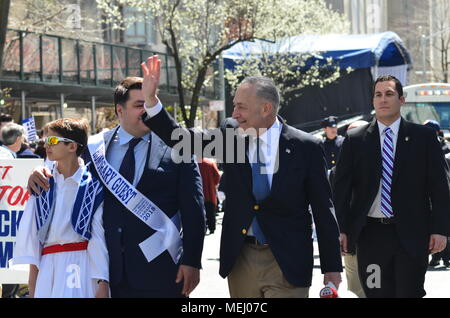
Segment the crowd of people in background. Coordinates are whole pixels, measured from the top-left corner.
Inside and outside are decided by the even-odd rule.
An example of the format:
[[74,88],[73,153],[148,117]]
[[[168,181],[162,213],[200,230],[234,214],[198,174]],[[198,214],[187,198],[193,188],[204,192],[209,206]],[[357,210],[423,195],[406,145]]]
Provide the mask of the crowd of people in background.
[[37,139],[33,141],[28,141],[24,127],[13,122],[11,115],[2,113],[0,116],[0,158],[4,159],[25,158],[41,158],[46,159],[46,153],[43,140],[42,139],[42,132],[40,132]]

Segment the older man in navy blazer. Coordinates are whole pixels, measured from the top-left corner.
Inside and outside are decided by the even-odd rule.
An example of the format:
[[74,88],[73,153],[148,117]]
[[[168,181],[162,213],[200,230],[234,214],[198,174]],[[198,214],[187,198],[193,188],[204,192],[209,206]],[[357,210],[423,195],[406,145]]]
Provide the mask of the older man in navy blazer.
[[[224,147],[216,149],[216,158],[223,152],[225,182],[224,187],[227,202],[223,222],[220,253],[220,275],[228,278],[230,297],[307,297],[312,278],[313,260],[312,216],[308,208],[311,204],[318,236],[321,265],[325,283],[332,282],[338,287],[342,269],[338,238],[339,233],[331,198],[331,192],[326,173],[326,166],[320,142],[308,134],[287,125],[277,115],[279,95],[274,83],[270,79],[263,77],[246,78],[239,87],[234,98],[234,123],[225,124],[222,130],[200,132],[183,130],[162,107],[155,94],[159,81],[159,61],[157,57],[151,57],[142,65],[144,73],[143,93],[148,107],[144,122],[170,146],[176,146],[178,141],[171,138],[172,133],[178,131],[202,142],[204,151],[214,145],[210,142],[223,136]],[[247,137],[239,134],[226,135],[227,125],[232,132],[237,126],[252,135]],[[246,146],[240,148],[239,143]]]

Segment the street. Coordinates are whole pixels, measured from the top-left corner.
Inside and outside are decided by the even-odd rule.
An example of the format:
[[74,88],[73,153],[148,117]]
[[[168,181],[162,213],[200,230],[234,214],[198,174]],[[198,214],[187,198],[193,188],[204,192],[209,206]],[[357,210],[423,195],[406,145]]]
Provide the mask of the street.
[[[203,269],[201,272],[200,283],[190,296],[193,298],[229,298],[227,280],[219,276],[219,253],[221,229],[222,213],[217,216],[217,227],[214,234],[206,236],[203,250],[202,263]],[[450,298],[450,290],[448,286],[450,282],[450,270],[441,265],[434,268],[429,267],[428,271],[426,275],[425,288],[427,293],[426,298]],[[310,298],[319,298],[319,293],[323,285],[323,276],[320,270],[319,257],[318,253],[317,242],[314,242],[314,255],[315,263],[313,273],[313,281],[309,295]],[[357,298],[354,294],[347,290],[347,285],[345,273],[342,273],[342,283],[339,289],[339,296],[343,298]]]

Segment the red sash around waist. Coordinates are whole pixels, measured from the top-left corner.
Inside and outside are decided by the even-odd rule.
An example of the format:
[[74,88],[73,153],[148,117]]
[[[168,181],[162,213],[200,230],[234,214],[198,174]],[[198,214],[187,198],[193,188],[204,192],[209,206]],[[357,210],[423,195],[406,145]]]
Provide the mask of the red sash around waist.
[[82,241],[84,242],[71,243],[60,245],[53,245],[45,247],[42,251],[42,255],[64,252],[75,251],[86,250],[88,245],[88,241]]

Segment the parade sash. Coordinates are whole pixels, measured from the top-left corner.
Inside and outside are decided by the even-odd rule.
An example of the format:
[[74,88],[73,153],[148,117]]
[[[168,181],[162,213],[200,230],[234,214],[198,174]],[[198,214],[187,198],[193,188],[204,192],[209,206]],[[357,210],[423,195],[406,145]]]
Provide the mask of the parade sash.
[[44,244],[47,237],[49,226],[49,220],[54,211],[55,207],[55,184],[54,179],[52,176],[49,180],[50,187],[48,192],[41,189],[41,194],[37,195],[33,193],[36,197],[36,212],[35,216],[37,229],[38,233],[38,237],[41,244]]
[[179,230],[169,217],[157,206],[154,203],[141,193],[107,162],[105,155],[106,151],[103,135],[104,134],[100,133],[89,138],[88,147],[92,157],[92,161],[104,185],[119,201],[129,211],[156,232],[139,244],[140,247],[148,262],[150,262],[166,250],[169,252],[175,264],[177,264],[181,256],[182,248],[182,243]]
[[91,237],[91,228],[92,218],[94,214],[103,201],[104,199],[104,194],[102,184],[98,179],[93,177],[86,166],[86,169],[82,176],[73,208],[72,217],[71,218],[73,229],[88,241]]

